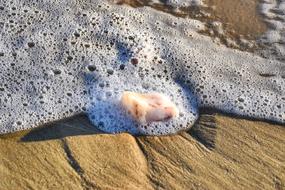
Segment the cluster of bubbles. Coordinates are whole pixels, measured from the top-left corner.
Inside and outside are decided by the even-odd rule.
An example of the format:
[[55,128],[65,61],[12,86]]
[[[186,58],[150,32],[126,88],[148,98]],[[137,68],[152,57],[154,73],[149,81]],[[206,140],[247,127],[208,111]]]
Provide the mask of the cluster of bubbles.
[[[81,113],[86,113],[93,124],[105,131],[113,133],[128,132],[135,134],[156,135],[174,133],[193,125],[198,116],[198,109],[202,107],[210,107],[226,112],[284,123],[285,119],[285,67],[281,62],[268,60],[248,53],[226,48],[221,45],[214,44],[209,37],[202,36],[196,32],[204,28],[204,24],[196,20],[178,18],[146,7],[136,9],[99,1],[54,0],[50,1],[19,0],[6,2],[0,1],[0,39],[0,133],[6,133],[26,129]],[[127,90],[144,93],[151,92],[159,92],[169,96],[178,107],[180,113],[177,118],[164,122],[158,122],[146,125],[136,123],[121,107],[119,102],[122,92]]]

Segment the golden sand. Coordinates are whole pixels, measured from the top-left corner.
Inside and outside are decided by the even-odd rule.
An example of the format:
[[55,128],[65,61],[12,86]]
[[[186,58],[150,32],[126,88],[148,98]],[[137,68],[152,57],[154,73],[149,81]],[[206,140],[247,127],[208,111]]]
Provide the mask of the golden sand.
[[199,122],[189,131],[177,135],[157,137],[150,136],[142,137],[135,137],[128,134],[111,135],[102,133],[94,128],[84,116],[77,117],[48,126],[11,135],[1,136],[0,141],[0,188],[5,189],[111,189],[117,188],[126,189],[264,189],[285,189],[285,127],[264,122],[235,119],[226,116],[214,114],[215,115],[202,115]]

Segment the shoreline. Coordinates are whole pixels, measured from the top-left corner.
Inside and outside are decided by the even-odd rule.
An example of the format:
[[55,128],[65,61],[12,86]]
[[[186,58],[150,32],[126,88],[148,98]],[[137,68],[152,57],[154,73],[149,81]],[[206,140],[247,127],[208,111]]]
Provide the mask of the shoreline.
[[[59,125],[66,123],[68,123],[68,125],[72,125],[73,123],[77,124],[75,123],[83,122],[88,128],[84,127],[81,129],[79,128],[78,130],[86,131],[86,133],[90,132],[93,134],[103,134],[116,135],[124,133],[130,134],[126,132],[115,133],[111,133],[105,132],[101,130],[97,127],[92,124],[88,118],[86,114],[82,113],[74,116],[69,117],[55,121],[44,124],[33,128],[13,132],[4,134],[0,134],[0,139],[7,139],[19,136],[22,136],[31,132],[32,131],[39,131],[47,129],[54,126],[57,126],[56,129],[59,130]],[[224,112],[222,110],[218,110],[214,108],[200,108],[199,111],[199,116],[194,125],[194,127],[203,115],[222,115],[228,117],[232,119],[238,119],[245,120],[253,122],[261,122],[266,123],[270,125],[283,126],[285,127],[285,125],[281,122],[264,119],[260,118],[256,118],[248,117],[240,115]],[[167,136],[176,135],[182,132],[190,131],[193,126],[189,127],[185,130],[179,131],[178,132],[174,134],[164,135],[150,135],[153,136]],[[129,134],[136,137],[143,136],[149,136],[147,135],[135,135]]]

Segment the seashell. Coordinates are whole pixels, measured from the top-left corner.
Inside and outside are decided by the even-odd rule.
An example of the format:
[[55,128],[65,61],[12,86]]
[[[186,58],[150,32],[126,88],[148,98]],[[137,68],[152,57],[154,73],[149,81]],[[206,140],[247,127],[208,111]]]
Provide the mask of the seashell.
[[175,117],[179,114],[179,112],[175,104],[166,96],[162,94],[158,93],[143,93],[145,94],[140,93],[125,91],[122,96],[121,99],[121,103],[124,108],[129,112],[132,117],[140,123],[148,123],[168,120]]

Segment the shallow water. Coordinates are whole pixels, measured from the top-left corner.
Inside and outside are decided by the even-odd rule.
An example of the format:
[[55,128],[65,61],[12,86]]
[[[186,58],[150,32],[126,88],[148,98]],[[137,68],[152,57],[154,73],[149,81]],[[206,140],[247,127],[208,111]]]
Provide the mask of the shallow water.
[[[2,25],[0,47],[1,56],[0,95],[0,133],[6,133],[38,126],[42,124],[85,112],[94,125],[107,132],[115,133],[125,131],[135,134],[145,134],[154,135],[174,133],[193,125],[199,114],[199,108],[209,107],[233,114],[284,123],[285,119],[285,68],[284,63],[277,60],[278,56],[268,50],[267,59],[251,53],[228,48],[199,33],[199,31],[206,29],[206,24],[200,21],[188,18],[182,18],[148,7],[135,8],[124,5],[117,5],[113,2],[89,1],[46,1],[42,2],[21,0],[8,2],[0,1],[0,16]],[[177,105],[181,113],[178,118],[165,122],[159,122],[148,125],[141,125],[132,120],[121,108],[118,101],[124,90],[140,92],[161,92],[170,97]],[[281,33],[276,40],[283,40]],[[278,34],[283,30],[275,30]],[[270,37],[265,35],[264,41]],[[131,64],[136,60],[137,64]]]

